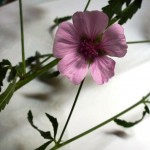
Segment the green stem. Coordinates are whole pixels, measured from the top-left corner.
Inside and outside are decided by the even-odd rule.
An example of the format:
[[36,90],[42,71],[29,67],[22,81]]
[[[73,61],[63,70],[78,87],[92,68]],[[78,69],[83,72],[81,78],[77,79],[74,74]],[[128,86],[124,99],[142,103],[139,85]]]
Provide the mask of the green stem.
[[127,44],[137,44],[146,43],[150,43],[150,40],[147,40],[143,41],[135,41],[127,42]]
[[26,70],[25,57],[24,43],[24,34],[23,21],[23,17],[22,4],[22,0],[19,0],[19,4],[20,16],[20,22],[21,36],[21,40],[22,54],[22,63],[23,73],[25,76]]
[[[74,109],[77,101],[78,99],[78,97],[80,93],[82,86],[84,82],[84,80],[83,80],[80,85],[75,98],[74,102],[68,117],[65,125],[62,132],[58,141],[58,144],[60,142],[63,136],[69,122],[72,115]],[[86,11],[91,1],[92,0],[88,0],[88,1],[84,9],[84,11]]]
[[[44,60],[39,63],[38,65],[40,66],[52,57],[54,56],[52,55],[41,55],[40,58],[45,58]],[[26,73],[26,77],[27,76],[35,70],[36,69],[32,69]],[[46,58],[44,57],[48,57]]]
[[84,9],[84,11],[86,11],[91,1],[92,0],[88,0],[88,1]]
[[84,80],[83,80],[80,85],[78,90],[73,104],[70,112],[65,125],[62,132],[58,141],[58,144],[60,142],[63,136],[69,122],[72,115],[74,109],[76,105],[80,92],[82,88],[82,86],[84,82]]
[[54,55],[52,54],[44,54],[39,56],[40,58],[47,57],[54,57]]
[[[139,105],[145,102],[145,101],[150,95],[150,93],[149,93],[139,101],[130,107],[126,109],[120,113],[103,122],[96,126],[78,135],[62,143],[57,146],[57,149],[59,149],[59,148],[68,144],[86,135],[105,125],[109,123],[115,119],[128,112]],[[53,150],[53,149],[54,148],[50,149]]]
[[31,75],[27,75],[25,78],[25,79],[18,81],[15,88],[15,92],[17,90],[26,84],[31,81],[35,78],[49,70],[49,69],[53,67],[57,64],[59,60],[57,59],[54,60],[43,67],[39,70],[37,70],[37,71],[32,73]]
[[46,58],[42,61],[41,61],[40,65],[44,64],[44,63],[48,60],[53,56],[49,56]]

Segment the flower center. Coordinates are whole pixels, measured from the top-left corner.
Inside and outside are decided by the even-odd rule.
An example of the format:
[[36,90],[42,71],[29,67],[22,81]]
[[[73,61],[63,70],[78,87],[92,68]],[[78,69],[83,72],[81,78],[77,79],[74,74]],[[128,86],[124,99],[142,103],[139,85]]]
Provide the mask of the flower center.
[[98,42],[88,39],[84,39],[82,40],[81,40],[78,50],[79,53],[87,60],[91,62],[92,61],[97,57],[100,55],[104,55],[104,51],[102,50],[101,50],[100,46],[100,42]]

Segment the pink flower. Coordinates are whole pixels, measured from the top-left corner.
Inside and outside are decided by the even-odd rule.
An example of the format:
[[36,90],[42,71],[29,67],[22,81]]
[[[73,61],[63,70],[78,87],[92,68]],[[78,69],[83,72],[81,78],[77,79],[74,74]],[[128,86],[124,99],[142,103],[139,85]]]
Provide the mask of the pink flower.
[[107,28],[108,24],[108,19],[107,15],[102,12],[98,11],[88,11],[84,12],[77,12],[73,15],[72,20],[73,20],[73,24],[69,22],[64,22],[60,24],[55,37],[53,50],[54,56],[61,59],[58,64],[58,69],[62,75],[66,76],[75,84],[79,84],[85,77],[87,73],[89,68],[91,74],[93,78],[97,84],[102,84],[108,81],[114,74],[115,61],[108,56],[122,57],[126,54],[127,50],[127,46],[124,34],[123,28],[118,24],[114,24]]

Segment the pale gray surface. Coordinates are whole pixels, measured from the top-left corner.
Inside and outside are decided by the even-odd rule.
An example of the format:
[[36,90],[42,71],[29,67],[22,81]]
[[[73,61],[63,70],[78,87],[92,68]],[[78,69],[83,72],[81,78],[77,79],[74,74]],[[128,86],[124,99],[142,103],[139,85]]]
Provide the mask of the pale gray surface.
[[[150,44],[142,44],[140,45],[130,45],[126,56],[121,59],[116,59],[117,63],[116,68],[116,76],[110,80],[107,84],[100,86],[95,84],[92,80],[90,76],[87,78],[82,92],[79,99],[77,106],[67,130],[64,139],[70,138],[94,126],[131,105],[137,101],[150,90],[150,74],[149,70],[150,64]],[[35,118],[35,123],[42,129],[48,130],[51,126],[43,113],[47,112],[57,117],[60,123],[59,130],[60,132],[61,130],[71,106],[78,87],[73,85],[66,79],[61,76],[50,85],[44,84],[36,80],[27,85],[16,93],[7,107],[0,115],[0,150],[31,150],[37,147],[41,144],[45,142],[40,136],[38,132],[33,129],[28,123],[26,118],[28,110],[32,108]],[[41,53],[51,52],[53,40],[49,32],[49,28],[54,18],[58,16],[70,15],[76,11],[82,11],[86,3],[86,0],[63,0],[51,1],[45,0],[43,3],[42,0],[37,1],[33,0],[24,0],[24,14],[26,50],[26,56],[33,55],[36,50],[41,51]],[[150,150],[149,136],[150,130],[149,125],[149,116],[143,122],[131,129],[124,129],[112,123],[75,142],[63,148],[65,150],[125,150]],[[20,43],[20,39],[18,8],[18,2],[13,3],[0,8],[0,56],[0,60],[4,58],[9,58],[14,64],[21,60]],[[129,21],[125,26],[125,33],[128,41],[141,40],[150,38],[150,14],[149,16],[150,1],[145,0],[143,4],[142,10],[135,15],[133,20]],[[125,116],[126,119],[135,120],[141,117],[141,112],[144,107],[140,107]],[[104,4],[102,1],[93,0],[89,9],[90,10],[101,8]],[[122,138],[112,134],[116,130],[123,131],[126,136]],[[36,99],[36,96],[42,96],[44,100]]]

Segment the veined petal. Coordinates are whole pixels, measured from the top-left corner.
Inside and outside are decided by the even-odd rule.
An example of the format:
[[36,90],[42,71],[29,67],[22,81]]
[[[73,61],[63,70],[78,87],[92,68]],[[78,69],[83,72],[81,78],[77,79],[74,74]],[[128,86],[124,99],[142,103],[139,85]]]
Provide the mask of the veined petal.
[[106,14],[102,12],[98,11],[88,11],[84,12],[77,12],[73,15],[72,20],[73,18],[73,24],[78,32],[79,32],[80,36],[85,37],[90,39],[94,39],[104,31],[108,24],[108,18]]
[[97,84],[102,84],[108,81],[109,79],[110,78],[115,75],[114,74],[115,61],[110,58],[106,56],[101,56],[103,57],[100,57],[94,60],[94,61],[90,66],[90,71],[93,78]]
[[76,51],[78,47],[79,43],[79,38],[78,34],[75,29],[72,23],[66,22],[64,22],[60,24],[57,31],[55,36],[53,50],[54,56],[58,58],[62,58],[68,54],[73,51]]
[[81,83],[81,82],[85,77],[87,73],[88,69],[88,65],[86,61],[80,56],[76,53],[71,53],[67,55],[62,59],[60,61],[58,64],[58,69],[62,75],[63,75],[69,78],[74,84],[78,84]]
[[102,39],[100,48],[105,51],[107,55],[118,57],[122,57],[126,54],[128,46],[127,46],[125,37],[123,27],[118,24],[113,24],[115,25],[110,26],[105,32]]

